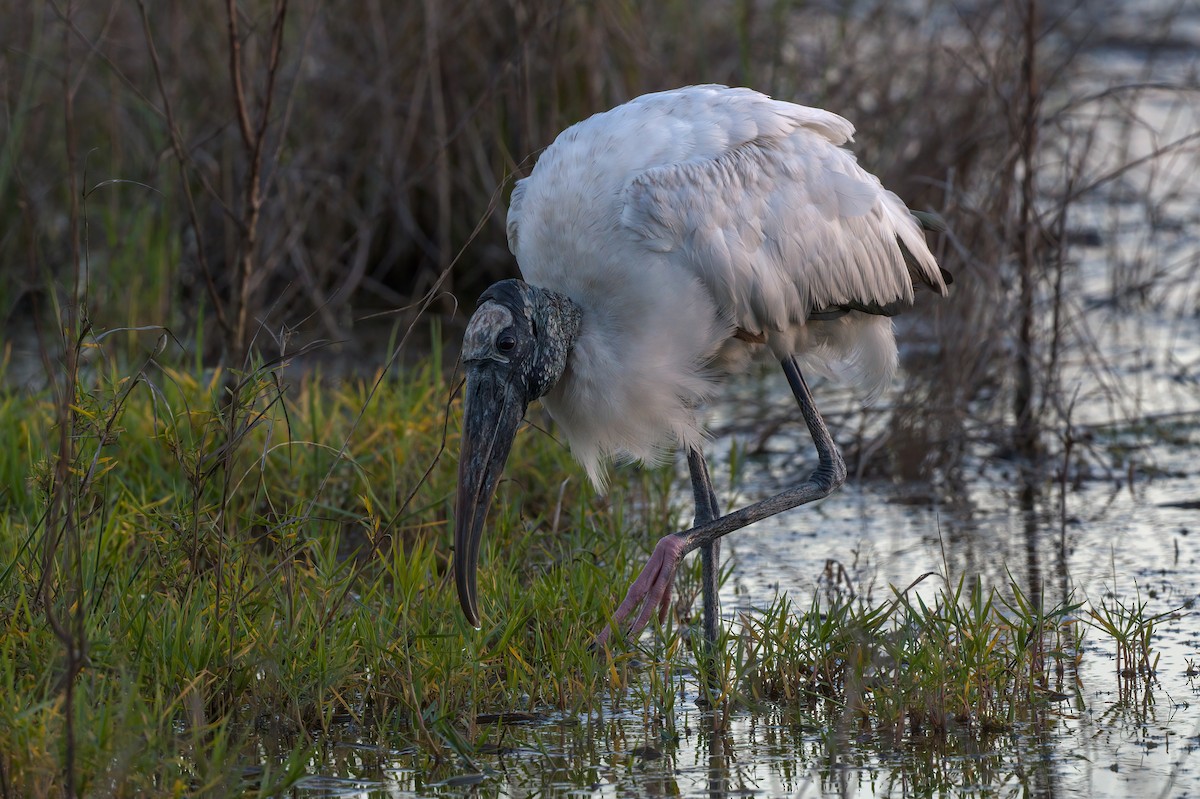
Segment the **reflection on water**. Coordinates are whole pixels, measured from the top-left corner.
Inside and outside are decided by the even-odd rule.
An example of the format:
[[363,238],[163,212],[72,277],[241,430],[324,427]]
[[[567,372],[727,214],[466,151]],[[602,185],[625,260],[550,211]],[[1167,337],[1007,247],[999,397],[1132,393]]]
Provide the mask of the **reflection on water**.
[[[1199,789],[1200,710],[1192,660],[1200,660],[1200,618],[1185,614],[1160,622],[1151,646],[1159,658],[1155,678],[1118,675],[1111,639],[1093,630],[1085,635],[1077,674],[1068,674],[1064,694],[1035,709],[1035,717],[992,734],[950,723],[945,735],[901,732],[895,736],[866,725],[819,723],[808,709],[716,712],[698,709],[696,677],[679,676],[672,719],[646,718],[634,693],[601,703],[607,709],[586,717],[551,715],[482,724],[471,753],[437,763],[418,750],[396,751],[387,740],[368,740],[361,729],[335,730],[316,752],[311,776],[298,787],[301,796],[697,796],[1086,796],[1107,797],[1187,795]],[[929,571],[938,574],[913,590],[935,592],[939,580],[967,575],[1003,590],[1011,577],[1024,587],[1043,590],[1048,605],[1068,599],[1144,601],[1149,615],[1186,607],[1200,594],[1200,521],[1194,453],[1200,440],[1200,396],[1179,404],[1169,435],[1130,429],[1106,433],[1112,451],[1129,452],[1135,467],[1115,470],[1115,477],[1081,479],[1062,494],[1023,486],[1018,469],[999,458],[981,457],[961,496],[942,503],[916,502],[900,488],[874,481],[853,485],[819,505],[778,517],[726,539],[732,570],[722,592],[722,611],[729,625],[742,613],[755,613],[785,591],[804,604],[828,577],[831,560],[841,566],[838,579],[877,601]],[[776,490],[809,446],[798,423],[778,431],[765,455],[746,463],[742,495],[721,497],[727,505]],[[733,436],[715,442],[714,473],[727,476]],[[1199,336],[1171,344],[1177,357],[1200,365]],[[787,397],[769,375],[744,393]]]
[[[336,729],[318,745],[311,776],[297,788],[301,796],[697,796],[1077,796],[1117,797],[1187,795],[1199,787],[1200,706],[1190,664],[1200,646],[1200,619],[1185,614],[1160,625],[1152,647],[1159,656],[1156,679],[1118,676],[1109,639],[1093,633],[1084,643],[1075,696],[1065,695],[1038,708],[1035,717],[992,734],[950,723],[945,734],[889,734],[864,724],[820,725],[808,711],[778,707],[767,712],[699,710],[695,676],[680,677],[673,719],[646,719],[630,694],[589,716],[515,717],[480,727],[474,752],[437,763],[419,749],[395,750],[384,740],[368,740],[358,728]],[[979,499],[966,514],[953,507],[913,506],[879,483],[853,487],[811,512],[796,512],[731,538],[732,576],[721,595],[726,619],[765,606],[781,589],[807,601],[827,574],[827,559],[839,559],[857,590],[882,595],[888,584],[906,585],[923,572],[975,575],[1002,588],[1011,573],[1022,585],[1043,587],[1049,603],[1075,593],[1095,603],[1105,596],[1142,597],[1152,614],[1189,604],[1200,592],[1200,538],[1196,510],[1179,501],[1195,494],[1195,468],[1186,468],[1191,449],[1182,440],[1155,448],[1163,474],[1134,488],[1094,480],[1069,493],[1066,520],[1052,497],[1043,497],[986,469],[970,486]],[[1189,435],[1200,432],[1200,417]]]
[[[1001,482],[980,481],[973,489],[993,497],[964,518],[952,508],[915,507],[893,503],[886,488],[874,485],[850,489],[850,502],[827,501],[819,514],[774,520],[730,543],[736,566],[722,597],[726,613],[762,607],[762,596],[779,588],[803,597],[818,589],[828,558],[853,558],[842,563],[861,591],[879,596],[890,585],[904,586],[926,571],[973,576],[1002,589],[1011,575],[1028,590],[1043,589],[1048,605],[1076,596],[1094,604],[1112,593],[1127,602],[1140,595],[1151,615],[1191,605],[1200,590],[1200,538],[1190,534],[1198,520],[1195,510],[1173,506],[1170,499],[1195,494],[1195,468],[1176,477],[1160,477],[1132,491],[1106,484],[1089,484],[1068,495],[1069,521],[1060,528],[1054,501],[1036,503],[1033,491]],[[953,761],[959,770],[965,757],[974,776],[959,772],[956,792],[970,794],[972,787],[997,789],[1014,781],[1040,795],[1151,796],[1194,771],[1189,759],[1200,732],[1200,707],[1194,707],[1196,685],[1188,673],[1200,639],[1200,620],[1188,615],[1162,623],[1152,645],[1159,657],[1155,684],[1148,687],[1143,677],[1117,678],[1114,652],[1106,637],[1094,631],[1085,640],[1079,671],[1083,708],[1065,702],[1049,709],[1036,725],[991,742],[999,751],[924,752]],[[884,780],[893,768],[913,769],[915,752],[907,752],[901,760],[874,762]],[[888,794],[873,783],[849,790],[850,796]],[[1186,447],[1159,455],[1170,460],[1190,457]],[[916,590],[934,591],[937,586],[928,581]],[[950,762],[925,766],[947,770]],[[1020,777],[1037,778],[1036,786]]]
[[[1067,601],[1144,602],[1149,615],[1189,608],[1200,593],[1200,361],[1200,283],[1195,266],[1200,256],[1200,201],[1194,183],[1200,162],[1193,147],[1152,175],[1130,172],[1127,181],[1154,178],[1167,196],[1151,209],[1124,202],[1119,196],[1079,208],[1080,245],[1068,288],[1083,346],[1062,355],[1061,383],[1073,397],[1071,438],[1057,486],[1033,485],[985,442],[968,442],[968,467],[961,483],[930,497],[879,482],[858,482],[820,504],[766,521],[725,540],[732,573],[720,596],[727,624],[770,603],[782,591],[806,605],[833,563],[858,594],[878,601],[930,571],[952,585],[961,575],[1004,590],[1011,579],[1050,605]],[[697,708],[695,677],[681,677],[673,718],[649,720],[634,711],[483,726],[473,753],[436,763],[421,751],[399,751],[348,727],[320,742],[301,796],[924,796],[1165,796],[1199,794],[1200,703],[1197,696],[1200,655],[1200,618],[1183,612],[1161,620],[1151,644],[1157,657],[1155,677],[1119,674],[1111,637],[1087,631],[1075,679],[1076,693],[1045,704],[1034,718],[992,735],[950,726],[945,735],[890,735],[852,725],[816,726],[812,715],[789,710],[713,712]],[[777,425],[771,419],[794,417],[781,376],[770,375],[731,391],[728,403],[714,410],[717,428],[732,431],[714,443],[713,471],[727,507],[770,494],[809,468],[811,446],[798,419]],[[1199,106],[1181,110],[1177,100],[1146,94],[1136,114],[1166,141],[1200,127]],[[843,440],[883,418],[864,414],[851,399],[824,385],[815,394]],[[742,478],[736,495],[727,488],[731,452],[744,453],[750,430],[775,429],[760,457],[736,459]],[[1150,268],[1153,295],[1132,310],[1122,300]],[[1135,138],[1112,157],[1122,164],[1163,142]],[[1178,36],[1200,35],[1200,15],[1181,15]],[[1102,54],[1112,70],[1129,69],[1118,50]],[[914,590],[934,593],[940,586],[932,578]],[[1111,241],[1088,232],[1116,231]],[[1104,69],[1095,70],[1097,86],[1104,86]],[[1132,198],[1151,193],[1134,185]],[[606,708],[638,704],[613,700]],[[748,423],[757,412],[772,418]]]

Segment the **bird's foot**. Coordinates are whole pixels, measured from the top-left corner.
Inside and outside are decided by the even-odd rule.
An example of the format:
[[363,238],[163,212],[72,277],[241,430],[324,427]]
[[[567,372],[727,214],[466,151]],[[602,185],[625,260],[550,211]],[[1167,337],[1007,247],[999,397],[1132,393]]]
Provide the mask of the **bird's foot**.
[[669,606],[675,571],[683,555],[687,540],[682,534],[671,534],[661,539],[643,570],[630,587],[623,601],[614,613],[611,626],[606,626],[595,639],[595,646],[601,650],[609,640],[613,626],[620,627],[623,621],[641,606],[641,611],[628,631],[628,635],[635,636],[647,625],[655,608],[657,608],[660,623],[665,621]]

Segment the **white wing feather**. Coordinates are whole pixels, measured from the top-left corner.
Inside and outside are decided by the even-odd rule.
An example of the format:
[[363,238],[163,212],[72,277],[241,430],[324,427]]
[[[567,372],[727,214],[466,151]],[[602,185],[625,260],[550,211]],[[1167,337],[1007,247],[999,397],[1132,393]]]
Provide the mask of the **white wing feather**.
[[512,194],[507,225],[508,242],[528,282],[564,293],[583,308],[582,329],[563,378],[543,400],[594,481],[600,484],[605,456],[653,460],[676,444],[698,446],[703,438],[694,409],[713,392],[715,376],[764,348],[733,337],[736,330],[762,335],[775,355],[798,354],[811,366],[876,387],[889,380],[897,357],[889,318],[853,312],[833,321],[807,321],[810,311],[851,301],[884,305],[913,299],[913,282],[896,239],[904,240],[925,280],[945,294],[945,286],[920,230],[904,205],[839,146],[850,139],[854,127],[842,117],[822,110],[777,101],[747,89],[699,86],[644,96],[566,129],[545,152],[530,177],[518,182]]
[[674,254],[693,269],[710,288],[719,307],[746,333],[765,334],[777,357],[795,352],[794,327],[803,324],[812,311],[852,303],[883,306],[913,300],[913,283],[896,237],[904,239],[928,282],[946,292],[940,273],[918,225],[902,202],[858,165],[853,155],[811,127],[800,124],[783,136],[755,138],[710,158],[688,160],[645,170],[631,178],[624,195],[622,222],[651,251]]

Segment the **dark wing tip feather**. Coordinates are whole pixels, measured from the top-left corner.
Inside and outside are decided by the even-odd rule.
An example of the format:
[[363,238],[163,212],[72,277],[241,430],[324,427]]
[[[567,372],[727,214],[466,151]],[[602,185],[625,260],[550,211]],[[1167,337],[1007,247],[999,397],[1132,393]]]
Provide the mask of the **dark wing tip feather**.
[[[910,209],[910,213],[918,222],[923,230],[938,233],[945,233],[949,230],[946,222],[938,213],[927,211],[915,211]],[[954,283],[953,275],[945,269],[939,266],[939,271],[944,283],[948,286]],[[901,242],[901,247],[904,252],[906,262],[911,263],[911,255]]]
[[919,223],[924,230],[933,232],[944,233],[948,231],[948,227],[944,219],[939,215],[933,212],[927,211],[916,211],[910,209],[910,213]]
[[[945,291],[930,279],[904,242],[897,235],[896,240],[909,272],[914,288],[926,287],[944,295]],[[951,274],[939,266],[940,275],[946,287],[954,282]]]

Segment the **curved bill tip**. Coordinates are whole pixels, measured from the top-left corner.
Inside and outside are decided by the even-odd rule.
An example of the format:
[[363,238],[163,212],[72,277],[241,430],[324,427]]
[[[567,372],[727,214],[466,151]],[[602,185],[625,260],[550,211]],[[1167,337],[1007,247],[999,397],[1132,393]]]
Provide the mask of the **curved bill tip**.
[[476,629],[480,629],[481,621],[478,607],[477,570],[482,531],[488,508],[526,407],[523,395],[506,370],[493,363],[485,363],[471,368],[467,376],[464,400],[464,418],[456,500],[454,565],[458,597],[466,620]]
[[456,500],[454,567],[458,598],[464,615],[469,624],[476,629],[480,629],[481,623],[478,608],[477,575],[478,553],[482,536],[482,528],[490,498],[490,491],[480,497],[483,480],[479,480],[473,472],[467,473],[470,460],[466,456],[469,446],[464,432],[463,456],[460,461],[458,490]]
[[482,626],[478,610],[477,574],[478,552],[482,535],[482,524],[487,508],[487,499],[481,505],[476,501],[477,487],[464,483],[463,470],[464,459],[460,464],[460,476],[456,505],[454,568],[458,598],[464,615],[469,624],[477,630]]

